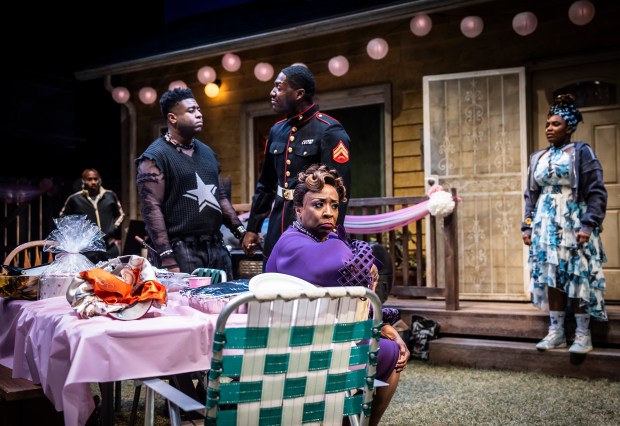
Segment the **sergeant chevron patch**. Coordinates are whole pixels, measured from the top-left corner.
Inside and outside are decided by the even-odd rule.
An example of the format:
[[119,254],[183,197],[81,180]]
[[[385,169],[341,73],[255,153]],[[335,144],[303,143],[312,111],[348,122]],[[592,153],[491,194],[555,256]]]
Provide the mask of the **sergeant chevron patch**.
[[349,152],[344,144],[341,139],[337,146],[332,150],[332,154],[333,160],[339,163],[344,163],[348,162],[349,158]]

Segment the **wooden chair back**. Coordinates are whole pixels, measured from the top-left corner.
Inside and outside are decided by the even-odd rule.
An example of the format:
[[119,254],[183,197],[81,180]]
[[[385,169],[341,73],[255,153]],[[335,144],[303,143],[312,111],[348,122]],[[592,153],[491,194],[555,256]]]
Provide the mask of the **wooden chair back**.
[[[9,253],[3,263],[5,265],[23,268],[29,268],[39,266],[45,263],[51,263],[54,258],[53,252],[44,252],[43,249],[46,244],[46,240],[36,240],[34,241],[27,242],[18,246]],[[3,269],[3,273],[7,273],[9,272]],[[47,245],[51,244],[48,240]]]

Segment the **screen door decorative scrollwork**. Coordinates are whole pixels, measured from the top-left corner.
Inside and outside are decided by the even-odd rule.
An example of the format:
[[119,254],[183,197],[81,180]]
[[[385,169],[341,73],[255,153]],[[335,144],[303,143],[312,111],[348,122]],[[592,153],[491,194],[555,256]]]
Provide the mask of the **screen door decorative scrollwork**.
[[423,78],[424,98],[424,156],[425,180],[427,187],[433,182],[443,185],[445,189],[456,188],[461,199],[458,218],[459,258],[459,290],[461,299],[484,300],[528,300],[526,251],[522,242],[520,227],[523,208],[523,185],[527,168],[525,100],[525,68],[512,68],[467,73],[427,76]]

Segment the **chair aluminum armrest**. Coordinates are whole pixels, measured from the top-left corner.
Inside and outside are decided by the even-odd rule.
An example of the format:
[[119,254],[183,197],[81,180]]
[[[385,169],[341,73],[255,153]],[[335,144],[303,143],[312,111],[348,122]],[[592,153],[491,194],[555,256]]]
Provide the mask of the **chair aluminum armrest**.
[[153,378],[151,379],[146,379],[142,380],[143,384],[161,395],[166,399],[176,405],[184,411],[186,412],[202,410],[206,408],[204,403],[200,403],[166,382],[157,378]]

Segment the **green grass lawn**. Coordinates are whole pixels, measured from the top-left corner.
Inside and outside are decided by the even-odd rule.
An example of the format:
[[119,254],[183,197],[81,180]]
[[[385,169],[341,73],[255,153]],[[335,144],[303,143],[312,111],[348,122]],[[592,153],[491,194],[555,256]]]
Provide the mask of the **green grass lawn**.
[[[451,367],[429,366],[426,361],[412,360],[402,374],[398,390],[382,420],[383,425],[423,425],[427,426],[472,425],[533,425],[556,426],[577,425],[600,426],[620,425],[620,383],[604,379],[588,380],[572,378],[548,376],[532,373],[509,372]],[[115,417],[115,425],[128,425],[134,390],[133,381],[125,381],[123,385],[122,407]],[[168,418],[164,415],[163,400],[157,397],[155,426],[169,425]],[[136,424],[143,425],[144,395],[143,391]]]

